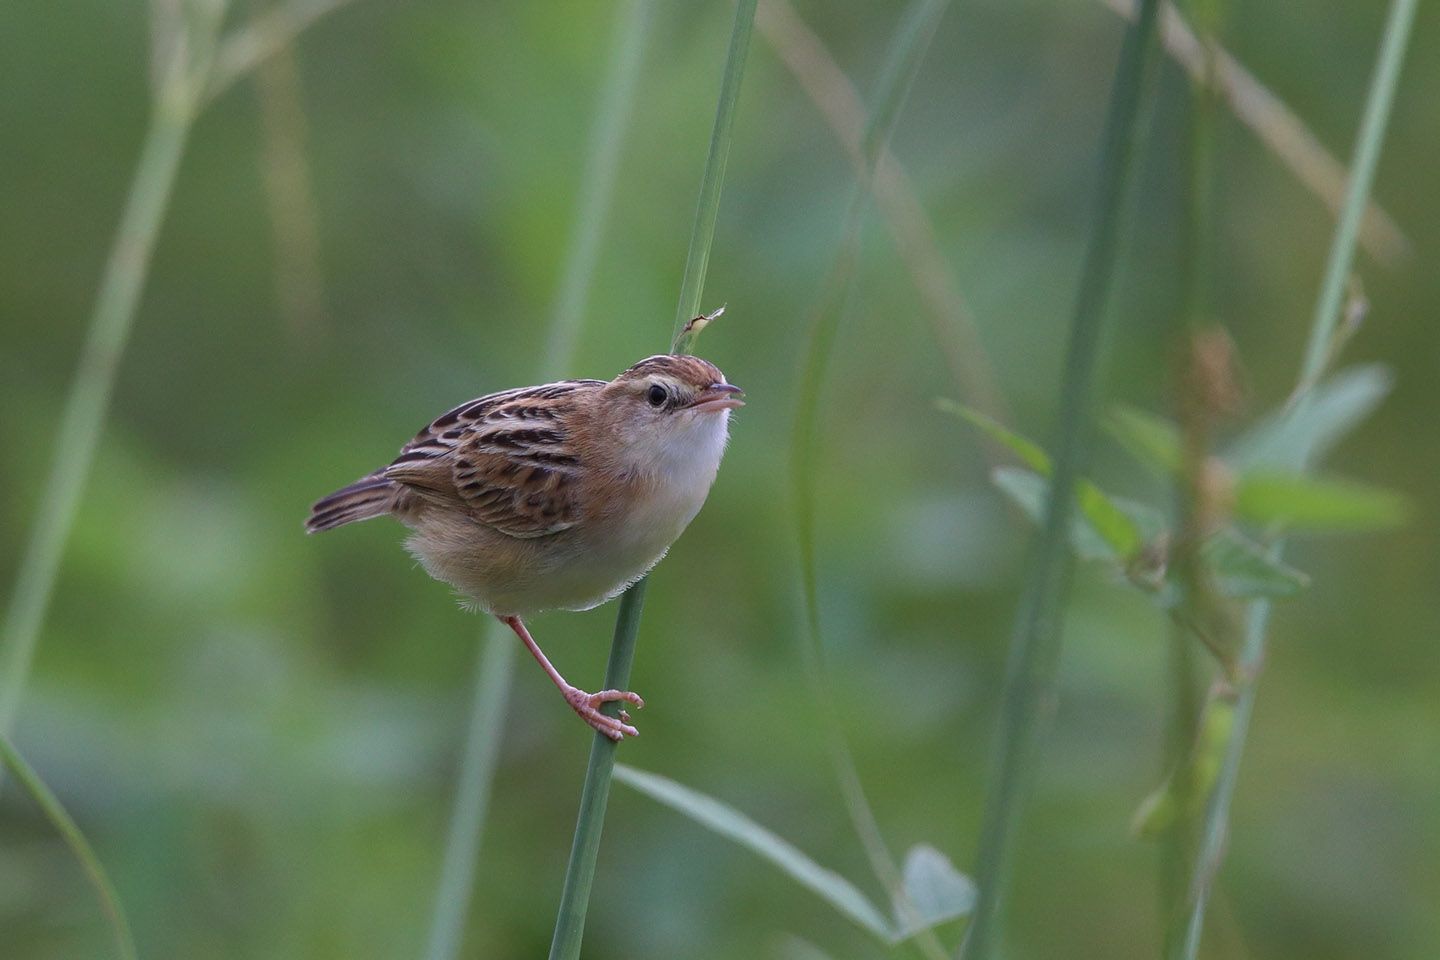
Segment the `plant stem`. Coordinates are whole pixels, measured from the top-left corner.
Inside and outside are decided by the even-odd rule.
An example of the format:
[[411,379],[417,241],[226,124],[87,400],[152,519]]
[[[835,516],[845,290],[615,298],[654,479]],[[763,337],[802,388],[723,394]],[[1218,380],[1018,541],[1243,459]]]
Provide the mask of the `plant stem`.
[[156,95],[136,171],[106,266],[61,422],[55,433],[56,447],[37,519],[20,566],[14,591],[0,635],[0,737],[8,734],[23,694],[64,551],[93,461],[158,234],[197,108],[199,93],[207,76],[224,3],[199,4],[192,25],[174,44],[172,57]]
[[487,817],[494,771],[498,759],[510,683],[514,672],[515,646],[513,634],[496,620],[483,634],[476,668],[470,720],[460,767],[459,781],[445,846],[445,854],[435,900],[426,955],[427,960],[450,960],[458,955],[471,896],[483,825]]
[[[1220,0],[1196,5],[1196,45],[1201,51],[1199,69],[1190,74],[1187,181],[1180,262],[1179,326],[1186,368],[1179,378],[1182,391],[1176,402],[1184,436],[1183,478],[1176,488],[1177,535],[1172,543],[1172,561],[1189,597],[1206,596],[1205,574],[1194,556],[1203,535],[1198,514],[1212,416],[1202,395],[1186,395],[1192,388],[1199,394],[1193,358],[1197,338],[1208,322],[1210,275],[1212,261],[1215,131],[1219,102],[1215,78]],[[1179,809],[1188,813],[1195,788],[1190,761],[1201,711],[1192,632],[1175,622],[1168,631],[1169,709],[1161,752],[1161,777],[1167,778]],[[1180,928],[1195,842],[1195,818],[1187,814],[1179,816],[1160,838],[1159,885],[1160,923],[1167,951]]]
[[871,176],[867,174],[863,150],[867,111],[858,92],[815,32],[804,22],[786,0],[769,0],[757,10],[756,24],[822,116],[853,163],[857,178],[869,180],[877,209],[927,309],[930,332],[955,381],[962,400],[998,420],[1008,420],[994,369],[954,274],[940,252],[935,229],[899,159],[886,147],[880,151]]
[[[677,311],[676,335],[698,312],[714,231],[725,164],[733,134],[733,122],[752,31],[756,0],[740,0],[737,6],[685,271]],[[598,732],[594,735],[549,960],[578,960],[618,744]],[[629,683],[647,581],[644,577],[621,596],[605,683],[607,688],[624,689]],[[694,340],[688,337],[685,343],[677,343],[676,352],[684,352]],[[618,709],[613,702],[600,708],[609,711]]]
[[680,335],[688,321],[700,314],[700,305],[712,242],[725,170],[732,138],[733,123],[754,24],[756,0],[741,0],[737,5],[713,128],[702,179],[671,340],[677,353],[689,353],[693,345],[693,337],[680,342]]
[[[847,205],[837,256],[810,313],[801,369],[792,438],[791,473],[806,623],[805,642],[801,644],[802,666],[822,726],[846,811],[877,880],[905,911],[913,907],[902,895],[901,878],[866,796],[825,674],[816,567],[814,482],[817,466],[819,408],[825,373],[839,326],[853,299],[864,218],[877,175],[877,171],[905,101],[948,4],[948,0],[914,0],[907,7],[889,43],[864,126],[855,139],[857,177]],[[932,960],[945,954],[933,930],[926,929],[915,939],[916,948]]]
[[1384,137],[1418,0],[1393,0],[1351,163],[1345,202],[1340,212],[1312,322],[1296,395],[1307,394],[1327,368],[1341,313],[1344,294],[1354,258],[1356,243]]
[[581,181],[576,213],[565,259],[566,266],[552,316],[546,347],[543,377],[549,378],[566,377],[572,364],[586,302],[597,265],[627,131],[636,96],[654,0],[625,0],[617,10],[610,47],[610,57],[597,95],[594,125],[588,143],[586,169]]
[[[564,377],[570,369],[584,317],[586,296],[595,271],[628,124],[633,108],[653,0],[628,0],[617,10],[605,74],[596,97],[595,123],[590,134],[575,217],[550,326],[541,376],[544,381]],[[504,706],[514,671],[514,638],[508,630],[494,622],[484,633],[474,683],[471,722],[467,731],[442,870],[434,904],[427,960],[450,960],[458,954],[473,887],[476,864],[504,727]]]
[[216,53],[213,67],[202,95],[201,108],[206,107],[257,66],[289,45],[314,22],[346,4],[350,0],[289,0],[271,7],[254,17],[246,26],[233,29],[225,36]]
[[118,955],[124,960],[134,960],[137,956],[132,934],[117,894],[98,858],[81,831],[59,801],[14,747],[7,737],[0,735],[0,770],[8,769],[18,782],[37,804],[80,863],[97,894],[112,931]]
[[[575,833],[550,952],[550,960],[574,960],[579,957],[587,909],[593,882],[610,786],[612,781],[617,743],[599,732],[594,735],[584,783]],[[628,687],[647,581],[643,578],[622,595],[605,680],[605,689],[624,689]]]
[[[1177,64],[1195,80],[1205,79],[1234,115],[1306,189],[1336,215],[1341,208],[1349,173],[1293,110],[1220,45],[1207,50],[1172,2],[1163,2],[1160,25],[1163,43]],[[1380,264],[1394,269],[1405,264],[1413,255],[1410,242],[1391,215],[1372,200],[1362,218],[1359,243]],[[1128,20],[1135,16],[1135,0],[1098,0]],[[1205,77],[1206,69],[1214,71]]]
[[[1366,205],[1416,10],[1416,0],[1393,0],[1360,126],[1351,166],[1352,173],[1326,264],[1297,387],[1290,405],[1292,415],[1303,409],[1330,360],[1346,285],[1354,257],[1358,230]],[[1190,882],[1185,935],[1168,955],[1174,960],[1193,960],[1198,952],[1205,913],[1223,855],[1229,814],[1265,652],[1270,603],[1256,600],[1248,607],[1238,673],[1243,679],[1221,772],[1206,808],[1199,845]],[[1275,544],[1272,555],[1279,559],[1284,543]],[[1304,470],[1309,464],[1293,463],[1295,470]]]
[[1097,374],[1106,337],[1105,309],[1134,157],[1138,114],[1144,78],[1154,43],[1157,0],[1143,0],[1136,20],[1126,31],[1109,108],[1095,226],[1081,278],[1060,398],[1060,432],[1045,520],[1015,622],[1003,695],[1001,723],[982,825],[977,873],[980,894],[960,955],[968,960],[991,956],[1013,857],[1014,838],[1036,759],[1041,714],[1053,710],[1063,602],[1067,591],[1070,565],[1066,544],[1076,487],[1094,426]]

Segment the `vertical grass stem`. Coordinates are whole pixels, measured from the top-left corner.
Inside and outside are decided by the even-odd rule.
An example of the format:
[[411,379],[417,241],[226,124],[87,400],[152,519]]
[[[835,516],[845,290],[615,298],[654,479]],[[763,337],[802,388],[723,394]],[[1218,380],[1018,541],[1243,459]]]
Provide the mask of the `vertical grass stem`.
[[[857,146],[857,178],[848,200],[835,260],[810,313],[802,359],[791,444],[791,481],[795,511],[806,628],[801,654],[806,680],[826,735],[832,765],[849,818],[878,882],[893,896],[902,911],[914,908],[903,895],[899,870],[891,856],[865,792],[829,688],[824,662],[816,565],[814,487],[817,470],[820,402],[825,374],[841,322],[853,302],[864,221],[879,166],[908,95],[948,5],[948,0],[911,0],[890,40]],[[932,960],[945,954],[934,932],[926,929],[915,940],[918,949]]]
[[0,634],[0,736],[8,735],[21,700],[68,539],[96,451],[152,255],[208,71],[224,3],[200,3],[189,28],[177,42],[157,94],[134,177],[106,265],[62,418],[55,432],[55,451],[35,525],[20,564],[14,591]]
[[[733,124],[753,26],[756,0],[741,0],[737,5],[730,41],[676,315],[675,339],[677,352],[686,352],[694,338],[679,343],[679,334],[687,321],[697,315],[713,238],[726,159],[733,136]],[[598,732],[594,735],[549,960],[578,960],[613,771],[617,744]],[[641,578],[621,598],[605,683],[608,689],[628,687],[647,581]],[[607,704],[601,709],[614,710],[615,704]]]
[[1143,0],[1137,18],[1126,31],[1111,97],[1104,142],[1096,220],[1080,282],[1060,396],[1060,433],[1046,514],[1014,626],[1001,707],[1001,722],[982,826],[977,871],[979,890],[975,911],[959,955],[966,960],[992,956],[1013,857],[1015,835],[1035,764],[1042,714],[1053,709],[1062,612],[1070,570],[1066,541],[1077,483],[1094,427],[1098,373],[1106,337],[1105,311],[1132,168],[1143,82],[1155,43],[1157,0]]
[[[579,957],[589,899],[593,885],[601,836],[615,761],[616,743],[598,732],[594,735],[582,792],[578,817],[550,954],[550,960],[574,960]],[[647,581],[643,578],[622,595],[605,680],[605,689],[627,689],[629,682]]]
[[513,676],[516,647],[514,635],[498,621],[493,621],[481,638],[474,683],[470,721],[466,733],[454,803],[446,841],[425,956],[427,960],[452,960],[459,955],[478,858],[481,834],[488,812],[494,771],[498,760],[510,685]]
[[[1346,284],[1353,263],[1359,227],[1365,210],[1415,15],[1417,0],[1392,0],[1351,163],[1351,175],[1323,275],[1299,381],[1290,405],[1291,412],[1302,410],[1330,360]],[[1206,807],[1191,878],[1184,937],[1177,940],[1169,954],[1170,960],[1194,960],[1198,953],[1206,910],[1223,855],[1229,814],[1256,693],[1258,675],[1264,661],[1270,604],[1264,600],[1252,603],[1246,617],[1239,673],[1245,680],[1237,698],[1236,711],[1220,775]],[[1276,543],[1272,555],[1279,559],[1284,544]],[[1295,470],[1304,470],[1309,464],[1295,463]]]
[[[653,0],[626,0],[617,10],[607,66],[596,97],[595,120],[589,139],[577,207],[546,343],[541,379],[548,380],[566,376],[572,363],[585,314],[585,302],[596,269],[628,123],[633,110]],[[504,709],[514,672],[515,639],[508,629],[493,622],[482,638],[472,694],[471,720],[466,734],[440,878],[434,902],[426,960],[453,960],[459,953],[473,888],[476,866],[504,729]]]
[[731,141],[734,120],[754,24],[756,0],[741,0],[737,5],[706,162],[704,168],[671,341],[676,344],[676,353],[689,353],[694,339],[681,340],[681,334],[689,320],[700,314],[700,305]]

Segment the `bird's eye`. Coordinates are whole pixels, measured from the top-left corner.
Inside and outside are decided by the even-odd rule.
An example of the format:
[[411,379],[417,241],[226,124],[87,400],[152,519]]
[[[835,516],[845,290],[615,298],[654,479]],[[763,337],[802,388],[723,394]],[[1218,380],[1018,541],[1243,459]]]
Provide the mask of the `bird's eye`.
[[650,387],[647,394],[647,399],[651,406],[658,408],[663,407],[668,398],[668,392],[663,386],[656,384]]

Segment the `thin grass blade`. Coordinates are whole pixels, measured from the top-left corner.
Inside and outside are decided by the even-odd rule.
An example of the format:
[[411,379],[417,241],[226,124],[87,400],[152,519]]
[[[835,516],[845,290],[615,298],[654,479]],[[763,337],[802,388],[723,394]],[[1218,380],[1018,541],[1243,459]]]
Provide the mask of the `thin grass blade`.
[[[583,322],[585,298],[595,271],[628,120],[632,113],[653,0],[627,0],[617,11],[608,64],[597,96],[596,119],[586,154],[580,198],[548,336],[542,380],[559,379],[568,373]],[[453,960],[460,950],[504,727],[505,706],[514,670],[514,637],[497,623],[492,623],[482,638],[472,697],[471,720],[467,732],[439,884],[436,893],[426,954],[427,960]]]
[[514,667],[516,645],[509,630],[494,620],[481,639],[470,716],[439,881],[435,897],[425,956],[427,960],[452,960],[459,955],[479,855],[481,834],[488,815],[494,772],[499,757],[506,708]]
[[[1415,17],[1417,0],[1392,0],[1356,142],[1349,183],[1322,281],[1296,391],[1287,415],[1296,421],[1311,416],[1317,399],[1315,391],[1333,355],[1331,349],[1340,320],[1344,292],[1354,258],[1359,226],[1365,209]],[[1270,603],[1263,600],[1252,603],[1247,612],[1240,662],[1241,675],[1252,678],[1240,690],[1220,777],[1207,805],[1189,888],[1182,936],[1174,938],[1169,960],[1194,960],[1198,953],[1206,911],[1223,855],[1231,805],[1256,694],[1258,674],[1264,662]],[[1299,459],[1281,466],[1300,472],[1311,465]],[[1294,456],[1315,456],[1314,445],[1301,445]],[[1284,544],[1276,544],[1271,555],[1279,561]]]
[[[861,141],[860,174],[849,198],[835,261],[810,314],[801,368],[791,447],[791,474],[807,625],[807,641],[800,647],[807,680],[827,731],[832,761],[850,819],[878,880],[892,893],[903,890],[900,873],[888,850],[866,796],[827,689],[823,665],[816,570],[813,498],[818,449],[818,416],[824,377],[837,331],[851,301],[859,257],[861,230],[877,166],[948,4],[947,0],[916,0],[908,6],[889,45],[872,100]],[[920,939],[919,948],[933,960],[944,953],[932,934]]]
[[19,706],[69,536],[96,451],[153,252],[194,118],[226,4],[218,1],[196,5],[187,35],[176,43],[153,104],[150,123],[107,262],[56,438],[55,451],[36,522],[21,561],[12,599],[0,632],[0,736],[7,735]]
[[619,781],[684,815],[710,830],[742,846],[771,863],[804,887],[819,896],[858,926],[884,942],[891,943],[898,939],[898,932],[880,910],[855,887],[839,874],[821,866],[789,842],[723,802],[664,777],[621,764],[616,766],[615,775]]
[[13,746],[8,737],[0,736],[0,766],[8,770],[39,807],[78,860],[96,893],[111,929],[118,955],[124,960],[136,960],[137,955],[129,923],[114,887],[90,844],[53,793]]
[[739,0],[733,25],[713,128],[702,179],[671,340],[677,355],[691,352],[698,329],[689,336],[684,336],[685,326],[702,312],[700,306],[714,234],[724,176],[733,135],[734,122],[754,25],[756,0]]
[[1145,0],[1125,36],[1109,108],[1095,224],[1081,278],[1060,397],[1061,410],[1060,433],[1046,516],[1017,614],[1003,694],[1001,723],[982,824],[977,874],[980,894],[960,955],[967,960],[993,956],[1019,821],[1036,760],[1041,717],[1053,697],[1060,642],[1059,631],[1070,566],[1066,545],[1075,498],[1095,419],[1097,377],[1106,337],[1105,309],[1117,257],[1118,240],[1132,171],[1140,103],[1156,34],[1157,0]]
[[[733,136],[733,124],[754,20],[755,0],[741,0],[737,5],[711,140],[676,316],[676,352],[684,352],[689,346],[679,342],[678,330],[698,313],[711,248],[725,163]],[[594,736],[550,953],[551,960],[578,960],[597,860],[617,744],[597,732]],[[622,594],[605,682],[607,688],[625,689],[629,683],[647,581],[644,577]],[[602,709],[613,710],[616,705],[607,703]]]

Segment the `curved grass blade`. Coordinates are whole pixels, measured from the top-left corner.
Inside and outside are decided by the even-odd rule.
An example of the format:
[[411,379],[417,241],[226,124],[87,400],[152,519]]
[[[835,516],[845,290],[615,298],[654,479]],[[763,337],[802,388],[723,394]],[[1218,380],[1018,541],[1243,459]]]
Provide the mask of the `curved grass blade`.
[[111,928],[118,955],[124,960],[136,960],[137,956],[129,924],[114,888],[93,849],[60,802],[18,752],[6,736],[0,736],[0,765],[9,770],[16,780],[37,804],[78,860],[97,895]]
[[[960,393],[973,406],[999,416],[1005,412],[995,372],[955,276],[939,249],[935,229],[899,159],[887,148],[880,149],[870,184],[879,216],[883,220],[925,306],[931,335],[951,372]],[[864,141],[867,111],[860,95],[819,36],[803,20],[786,0],[768,0],[757,9],[757,25],[829,126],[861,178],[865,178]]]
[[684,786],[668,778],[617,763],[615,771],[616,779],[758,855],[816,894],[857,925],[883,942],[894,943],[900,938],[896,928],[865,895],[839,874],[821,866],[793,845],[732,807],[712,797]]
[[1184,457],[1180,432],[1171,421],[1135,407],[1124,404],[1115,404],[1108,411],[1103,421],[1104,428],[1132,455],[1163,478],[1179,476],[1183,470]]
[[[1077,551],[1087,559],[1111,559],[1121,563],[1129,562],[1143,546],[1146,538],[1144,531],[1118,499],[1109,496],[1090,480],[1082,477],[1078,481],[1076,494],[1079,512],[1072,525],[1072,541]],[[1012,431],[980,412],[942,398],[936,402],[939,409],[960,416],[1018,455],[1034,472],[1001,467],[992,472],[994,482],[1032,516],[1037,524],[1043,524],[1045,495],[1052,470],[1051,459],[1038,444]],[[1042,500],[1034,500],[1035,481],[1040,481]],[[1156,520],[1145,525],[1152,533],[1158,531],[1160,523]],[[1030,509],[1038,503],[1038,512]]]
[[[861,140],[860,174],[849,198],[835,261],[810,314],[802,362],[791,443],[791,481],[795,507],[808,640],[801,649],[806,678],[828,734],[828,745],[848,815],[876,875],[886,890],[901,890],[901,876],[887,848],[865,794],[826,687],[821,649],[814,527],[814,478],[816,473],[819,405],[825,372],[838,327],[850,303],[859,256],[861,230],[877,165],[949,0],[915,0],[907,8],[890,43]],[[933,960],[945,954],[931,934],[918,941],[921,949]]]
[[618,7],[610,45],[609,60],[596,97],[594,119],[571,232],[564,261],[565,266],[551,320],[542,373],[544,379],[557,379],[569,375],[592,280],[595,274],[630,118],[633,113],[653,8],[653,0],[627,0]]
[[171,58],[154,98],[149,126],[101,282],[59,428],[55,432],[57,443],[38,516],[19,568],[11,602],[0,630],[0,736],[8,733],[24,689],[69,536],[92,465],[153,252],[207,76],[226,2],[197,3],[185,34],[174,43]]

